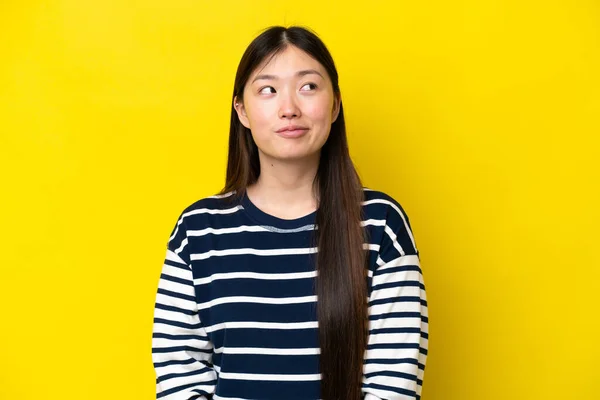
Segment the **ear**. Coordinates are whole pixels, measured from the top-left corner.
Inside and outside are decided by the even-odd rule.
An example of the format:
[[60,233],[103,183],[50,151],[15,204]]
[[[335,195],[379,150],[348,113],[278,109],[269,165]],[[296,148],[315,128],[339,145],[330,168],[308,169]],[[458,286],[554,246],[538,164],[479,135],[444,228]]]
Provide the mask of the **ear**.
[[250,129],[249,119],[248,119],[244,104],[240,101],[238,99],[236,95],[234,98],[233,106],[237,113],[238,117],[240,121],[246,128]]
[[333,124],[336,121],[340,111],[341,105],[341,96],[334,96],[334,102],[332,112],[332,119],[331,123]]

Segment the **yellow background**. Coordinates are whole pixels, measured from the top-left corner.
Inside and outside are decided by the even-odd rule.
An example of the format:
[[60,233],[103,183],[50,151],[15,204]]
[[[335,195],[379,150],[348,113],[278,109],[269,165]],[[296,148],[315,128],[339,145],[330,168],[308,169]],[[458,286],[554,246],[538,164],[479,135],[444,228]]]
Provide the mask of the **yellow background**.
[[215,193],[223,185],[233,78],[245,46],[267,25],[302,23],[315,29],[329,47],[338,66],[352,154],[365,185],[390,193],[406,208],[421,252],[430,309],[430,345],[423,400],[600,399],[599,249],[600,4],[593,0],[374,2],[273,1],[227,2],[197,0],[91,1],[15,1],[0,2],[0,168],[1,174],[0,399],[152,399],[155,388],[150,349],[154,296],[168,237],[180,211],[198,198]]

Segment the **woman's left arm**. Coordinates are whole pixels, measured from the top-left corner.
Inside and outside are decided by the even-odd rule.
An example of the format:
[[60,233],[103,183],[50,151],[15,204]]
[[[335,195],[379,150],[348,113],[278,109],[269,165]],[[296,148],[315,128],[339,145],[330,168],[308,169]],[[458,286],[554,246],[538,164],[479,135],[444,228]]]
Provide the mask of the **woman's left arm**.
[[373,272],[369,300],[369,336],[365,359],[362,392],[364,400],[373,400],[420,399],[428,346],[428,312],[425,288],[419,256],[412,233],[408,217],[398,203],[392,200],[386,220],[385,232],[379,248],[377,266]]

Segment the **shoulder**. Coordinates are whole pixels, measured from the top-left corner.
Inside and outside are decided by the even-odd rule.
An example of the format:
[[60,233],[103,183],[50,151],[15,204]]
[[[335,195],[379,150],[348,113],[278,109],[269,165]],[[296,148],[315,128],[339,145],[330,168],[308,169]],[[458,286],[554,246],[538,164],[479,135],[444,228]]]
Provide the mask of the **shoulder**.
[[170,234],[167,247],[179,256],[187,263],[189,260],[187,257],[188,237],[188,233],[192,231],[197,231],[211,227],[220,223],[220,217],[225,216],[229,217],[237,212],[241,208],[234,197],[235,191],[222,194],[216,194],[200,198],[185,207],[180,212]]
[[223,194],[216,194],[200,198],[189,204],[179,211],[175,226],[174,225],[171,240],[177,234],[181,237],[187,230],[194,229],[202,229],[210,226],[215,219],[223,215],[231,215],[238,211],[240,207],[235,197],[235,192],[231,191]]
[[200,198],[185,207],[180,211],[178,219],[179,224],[184,223],[187,225],[194,225],[203,220],[213,215],[218,215],[234,213],[239,209],[239,205],[235,197],[235,191],[231,191],[223,194],[216,194]]
[[401,255],[411,253],[418,254],[410,220],[408,215],[400,200],[383,191],[364,187],[363,189],[364,193],[363,212],[366,220],[375,220],[375,224],[381,227],[384,232],[382,232],[381,241],[382,250],[387,250],[388,247],[393,247],[397,249],[402,248]]
[[[368,215],[374,213],[380,214],[384,213],[386,219],[391,216],[394,217],[394,216],[405,219],[409,219],[407,213],[399,200],[396,199],[386,192],[366,187],[363,187],[364,199],[363,207]],[[372,210],[378,210],[376,211],[370,211]]]

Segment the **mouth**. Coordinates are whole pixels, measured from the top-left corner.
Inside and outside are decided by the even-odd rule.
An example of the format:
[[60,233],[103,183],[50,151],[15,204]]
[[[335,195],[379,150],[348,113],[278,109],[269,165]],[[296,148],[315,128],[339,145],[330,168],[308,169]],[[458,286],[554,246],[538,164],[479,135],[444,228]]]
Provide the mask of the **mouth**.
[[283,128],[276,131],[280,136],[287,138],[294,138],[303,136],[307,131],[308,133],[308,128],[299,126],[288,126],[290,127]]

